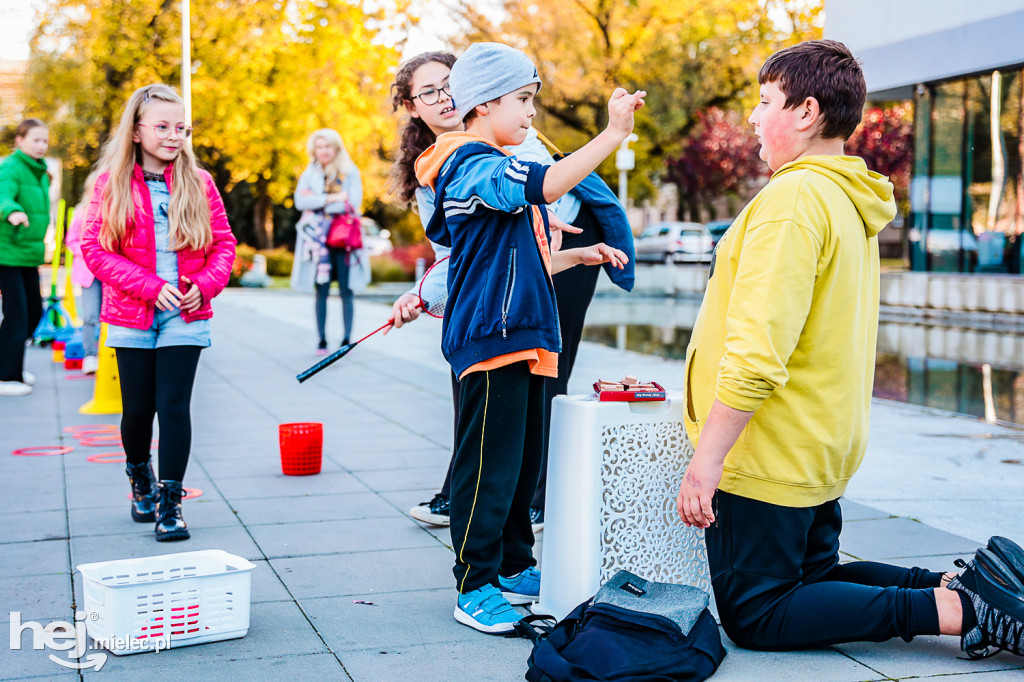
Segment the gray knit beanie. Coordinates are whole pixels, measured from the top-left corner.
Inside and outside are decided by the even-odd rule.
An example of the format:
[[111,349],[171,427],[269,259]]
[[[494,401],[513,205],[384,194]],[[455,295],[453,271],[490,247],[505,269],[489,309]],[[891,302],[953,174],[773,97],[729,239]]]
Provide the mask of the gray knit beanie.
[[449,76],[449,87],[454,106],[462,120],[476,106],[489,102],[533,83],[541,84],[537,69],[529,58],[521,51],[500,43],[473,43],[456,61]]

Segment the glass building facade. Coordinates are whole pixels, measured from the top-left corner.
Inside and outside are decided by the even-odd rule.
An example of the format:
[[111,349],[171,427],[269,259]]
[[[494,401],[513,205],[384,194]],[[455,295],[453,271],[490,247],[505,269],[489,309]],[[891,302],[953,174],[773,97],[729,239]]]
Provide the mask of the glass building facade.
[[1015,67],[969,77],[917,86],[914,96],[915,128],[914,167],[910,190],[909,244],[911,269],[921,271],[961,273],[1021,273],[1021,251],[1024,241],[1024,186],[1022,179],[1024,114],[1021,67]]

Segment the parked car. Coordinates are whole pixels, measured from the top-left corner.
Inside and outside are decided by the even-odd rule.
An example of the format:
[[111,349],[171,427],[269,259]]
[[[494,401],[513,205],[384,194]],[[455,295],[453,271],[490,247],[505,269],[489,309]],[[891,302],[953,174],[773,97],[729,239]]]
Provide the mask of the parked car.
[[364,233],[364,247],[370,256],[375,256],[384,255],[391,252],[393,248],[392,242],[390,240],[390,231],[386,229],[381,229],[374,220],[362,215],[361,220]]
[[713,245],[711,234],[703,224],[691,222],[665,222],[651,225],[643,231],[635,241],[636,260],[640,262],[689,263],[710,262]]
[[716,246],[731,225],[734,219],[730,218],[731,219],[725,219],[713,220],[705,224],[712,238],[713,246]]

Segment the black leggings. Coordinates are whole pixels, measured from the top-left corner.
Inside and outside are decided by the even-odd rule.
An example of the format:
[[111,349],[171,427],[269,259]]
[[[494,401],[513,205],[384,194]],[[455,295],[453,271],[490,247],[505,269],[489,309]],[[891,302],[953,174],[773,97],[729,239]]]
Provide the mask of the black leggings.
[[0,381],[23,381],[25,345],[27,339],[31,339],[42,313],[42,303],[40,290],[38,268],[32,267],[0,266],[0,293],[2,297],[3,320],[0,324]]
[[159,476],[160,480],[183,481],[189,457],[191,441],[190,402],[197,366],[202,348],[198,346],[172,346],[154,349],[117,348],[116,352],[123,405],[121,428],[121,438],[128,462],[138,464],[148,461],[150,457],[154,415],[158,416],[160,428],[159,447]]

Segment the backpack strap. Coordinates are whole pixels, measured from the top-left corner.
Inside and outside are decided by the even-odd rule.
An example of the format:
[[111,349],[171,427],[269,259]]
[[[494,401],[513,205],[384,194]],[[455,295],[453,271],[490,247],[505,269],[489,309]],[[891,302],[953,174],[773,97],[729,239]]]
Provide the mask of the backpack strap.
[[[513,634],[508,635],[529,639],[536,646],[539,641],[549,636],[556,624],[554,617],[545,615],[533,614],[523,618],[515,624]],[[545,624],[534,625],[534,623],[543,623]]]

